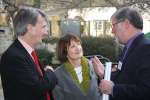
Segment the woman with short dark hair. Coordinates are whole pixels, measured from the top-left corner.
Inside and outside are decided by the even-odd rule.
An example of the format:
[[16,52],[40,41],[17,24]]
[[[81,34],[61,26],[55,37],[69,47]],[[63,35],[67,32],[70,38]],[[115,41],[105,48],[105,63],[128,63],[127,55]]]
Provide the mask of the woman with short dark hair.
[[57,54],[59,61],[63,64],[55,70],[55,73],[58,79],[58,84],[54,90],[53,92],[54,98],[56,100],[101,100],[101,97],[99,92],[98,91],[97,77],[94,71],[91,63],[88,62],[90,61],[83,56],[83,51],[80,39],[76,36],[71,34],[67,34],[59,40],[57,47]]

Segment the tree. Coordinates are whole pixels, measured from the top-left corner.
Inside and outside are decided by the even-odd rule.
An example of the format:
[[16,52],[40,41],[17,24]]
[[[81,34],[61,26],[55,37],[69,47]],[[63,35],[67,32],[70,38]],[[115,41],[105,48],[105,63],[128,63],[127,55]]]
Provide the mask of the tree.
[[[3,0],[4,4],[5,2],[5,7],[8,12],[12,15],[17,10],[18,6],[23,5],[28,5],[29,2],[33,2],[29,5],[36,7],[43,8],[41,9],[46,9],[51,12],[55,11],[54,12],[61,10],[66,10],[74,8],[78,8],[91,7],[107,7],[105,6],[109,7],[111,7],[109,6],[118,8],[126,6],[131,6],[139,8],[142,11],[146,11],[150,13],[149,8],[150,10],[150,0]],[[40,6],[43,5],[42,7]]]
[[145,11],[150,13],[149,8],[150,10],[150,0],[105,0],[106,2],[107,3],[108,3],[117,8],[123,7],[126,6],[132,6],[138,8],[142,11]]

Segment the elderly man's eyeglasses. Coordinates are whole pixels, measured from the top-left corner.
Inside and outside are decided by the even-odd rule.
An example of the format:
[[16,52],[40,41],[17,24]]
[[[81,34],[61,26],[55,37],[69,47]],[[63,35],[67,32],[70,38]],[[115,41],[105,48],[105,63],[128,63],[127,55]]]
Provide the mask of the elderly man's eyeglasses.
[[112,23],[112,26],[114,26],[119,23],[125,21],[122,19],[120,20],[116,21],[118,22]]

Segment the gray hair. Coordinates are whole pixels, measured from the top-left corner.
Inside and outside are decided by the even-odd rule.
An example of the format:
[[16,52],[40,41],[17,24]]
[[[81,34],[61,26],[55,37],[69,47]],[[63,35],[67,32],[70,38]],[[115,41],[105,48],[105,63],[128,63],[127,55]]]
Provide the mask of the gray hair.
[[24,8],[20,8],[15,17],[13,21],[14,26],[14,30],[15,30],[17,36],[21,36],[25,35],[25,34],[27,31],[27,25],[30,24],[34,26],[35,26],[37,21],[37,16],[38,18],[39,14],[44,18],[46,19],[44,20],[47,20],[45,15],[40,9],[29,7],[22,7]]
[[141,29],[142,31],[143,27],[143,18],[142,17],[136,9],[131,8],[127,7],[124,7],[120,9],[115,12],[112,16],[113,17],[114,17],[119,21],[125,21],[123,20],[128,19],[133,26],[138,29]]

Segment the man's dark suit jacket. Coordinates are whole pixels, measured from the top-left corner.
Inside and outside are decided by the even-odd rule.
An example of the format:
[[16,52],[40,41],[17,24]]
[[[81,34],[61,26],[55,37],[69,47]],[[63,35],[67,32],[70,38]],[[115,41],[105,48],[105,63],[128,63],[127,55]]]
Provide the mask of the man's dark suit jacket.
[[146,39],[145,40],[144,34],[142,34],[137,37],[136,38],[132,43],[127,52],[125,59],[123,60],[122,69],[116,73],[114,73],[115,75],[112,74],[112,80],[115,84],[114,88],[113,89],[113,96],[111,96],[111,100],[150,100],[150,41]]
[[46,100],[45,92],[47,91],[51,91],[54,87],[57,82],[57,80],[55,75],[51,70],[47,70],[45,73],[42,68],[43,73],[43,77],[39,74],[36,68],[36,66],[31,56],[30,55],[18,40],[15,40],[15,41],[4,53],[1,58],[0,68],[2,84],[4,93],[4,96],[5,100]]

